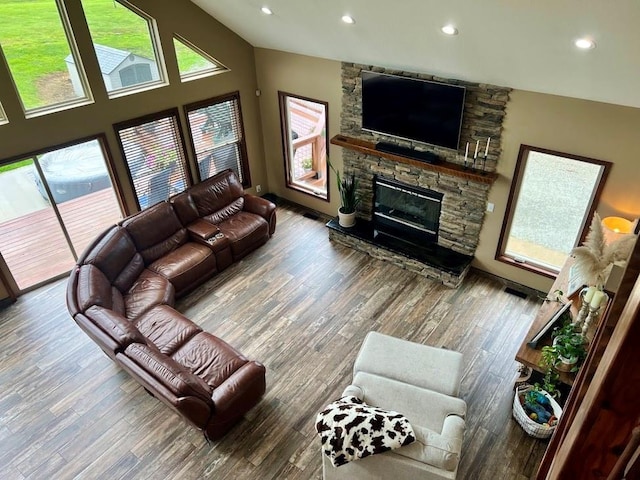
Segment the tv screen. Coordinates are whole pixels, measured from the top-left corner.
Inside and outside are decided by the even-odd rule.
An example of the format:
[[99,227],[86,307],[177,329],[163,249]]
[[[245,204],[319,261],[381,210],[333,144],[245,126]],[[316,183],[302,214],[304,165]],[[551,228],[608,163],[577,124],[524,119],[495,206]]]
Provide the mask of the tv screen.
[[465,87],[385,74],[362,71],[362,128],[365,130],[454,149],[458,148],[465,97]]

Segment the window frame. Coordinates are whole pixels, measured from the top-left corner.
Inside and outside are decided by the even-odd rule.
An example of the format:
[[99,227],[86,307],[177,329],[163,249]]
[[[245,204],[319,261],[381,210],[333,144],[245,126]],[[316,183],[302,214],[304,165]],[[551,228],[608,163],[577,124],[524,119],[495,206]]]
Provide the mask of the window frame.
[[[172,116],[175,118],[175,123],[178,131],[176,131],[183,154],[182,167],[185,173],[185,190],[193,185],[191,173],[190,163],[188,159],[186,145],[178,108],[176,107],[156,112],[113,124],[113,128],[120,153],[125,167],[130,189],[134,196],[137,212],[142,210],[139,201],[130,167],[127,160],[123,144],[120,137],[119,131],[138,126]],[[127,209],[128,216],[135,213]]]
[[[330,178],[331,179],[328,157],[329,158],[330,137],[329,132],[329,106],[328,102],[319,100],[304,96],[283,91],[278,91],[278,98],[280,118],[280,129],[283,152],[285,183],[286,188],[313,198],[319,200],[329,203],[331,198]],[[296,98],[305,101],[312,102],[323,105],[325,110],[325,146],[327,162],[325,174],[326,178],[326,197],[315,194],[310,190],[295,185],[290,176],[290,169],[291,157],[290,147],[291,143],[288,139],[288,133],[290,129],[288,118],[287,98],[290,97]]]
[[597,184],[592,192],[591,200],[582,220],[579,234],[575,245],[582,243],[588,233],[590,223],[600,199],[601,194],[606,182],[612,163],[596,159],[524,144],[521,143],[513,176],[495,256],[495,260],[534,273],[550,278],[555,279],[559,272],[536,263],[516,261],[514,257],[507,255],[505,251],[514,216],[519,194],[521,189],[529,152],[537,152],[592,164],[602,167]]
[[240,156],[240,167],[242,170],[242,185],[244,189],[252,187],[250,168],[247,150],[243,116],[239,90],[228,93],[185,105],[183,107],[190,143],[190,152],[195,163],[196,178],[198,182],[205,181],[201,177],[198,165],[198,158],[195,145],[192,126],[189,120],[189,113],[195,110],[212,106],[219,103],[223,103],[229,101],[235,101],[238,113],[238,123],[239,135],[238,148]]

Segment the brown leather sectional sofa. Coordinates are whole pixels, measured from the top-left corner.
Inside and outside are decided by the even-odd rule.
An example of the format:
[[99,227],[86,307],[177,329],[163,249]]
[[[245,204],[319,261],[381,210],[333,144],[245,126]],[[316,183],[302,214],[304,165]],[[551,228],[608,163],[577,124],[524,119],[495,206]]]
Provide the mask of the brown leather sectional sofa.
[[119,365],[128,372],[149,392],[204,432],[208,439],[217,439],[258,402],[265,391],[265,367],[258,362],[249,360],[227,343],[202,329],[173,308],[174,301],[266,242],[274,232],[276,219],[275,205],[267,200],[244,193],[241,184],[230,169],[164,202],[159,203],[107,229],[84,252],[70,276],[67,292],[67,306],[76,323]]

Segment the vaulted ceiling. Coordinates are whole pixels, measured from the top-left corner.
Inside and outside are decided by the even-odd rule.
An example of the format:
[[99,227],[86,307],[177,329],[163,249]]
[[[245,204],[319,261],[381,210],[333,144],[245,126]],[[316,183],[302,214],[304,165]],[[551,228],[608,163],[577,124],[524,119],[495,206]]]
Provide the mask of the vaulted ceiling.
[[[640,1],[635,0],[371,0],[191,0],[254,46],[326,58],[381,66],[533,91],[636,107],[640,109]],[[587,36],[596,42],[596,48],[581,51],[574,45],[575,39]],[[446,24],[452,24],[459,30],[456,36],[447,36],[439,30]],[[350,14],[356,20],[354,25],[342,23],[341,16]],[[268,16],[260,10],[266,4],[274,13]]]

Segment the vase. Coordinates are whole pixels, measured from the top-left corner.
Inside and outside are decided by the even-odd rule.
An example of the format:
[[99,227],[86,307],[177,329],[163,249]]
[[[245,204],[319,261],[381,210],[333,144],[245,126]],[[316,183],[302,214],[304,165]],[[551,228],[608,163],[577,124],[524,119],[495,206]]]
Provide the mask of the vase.
[[355,212],[343,214],[340,208],[338,212],[339,224],[340,226],[345,228],[349,228],[354,226],[356,221],[356,214]]

